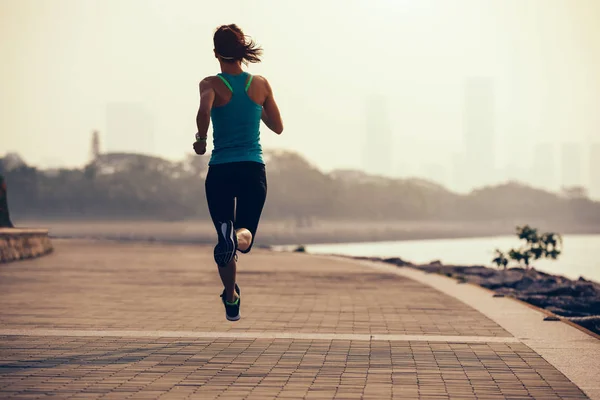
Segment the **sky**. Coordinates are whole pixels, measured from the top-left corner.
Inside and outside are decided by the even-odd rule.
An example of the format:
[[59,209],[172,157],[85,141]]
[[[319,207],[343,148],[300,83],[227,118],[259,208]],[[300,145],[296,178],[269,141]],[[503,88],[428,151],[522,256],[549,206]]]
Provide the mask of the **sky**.
[[[264,48],[263,63],[250,65],[248,72],[265,76],[270,81],[284,120],[285,132],[279,137],[263,126],[261,139],[265,149],[289,149],[299,152],[324,172],[340,168],[368,169],[365,154],[378,130],[366,121],[373,98],[387,124],[381,130],[390,132],[390,139],[379,151],[393,153],[388,175],[401,176],[443,172],[464,150],[465,80],[481,76],[493,83],[494,161],[501,177],[529,166],[532,152],[538,144],[575,142],[586,146],[600,139],[600,0],[267,0],[214,2],[191,0],[0,0],[0,154],[17,151],[28,163],[46,167],[84,165],[89,159],[92,130],[98,130],[104,151],[142,151],[178,161],[191,152],[199,97],[198,81],[219,71],[212,44],[212,32],[221,24],[236,23]],[[108,129],[117,117],[107,115],[107,110],[129,103],[134,116],[120,129]],[[591,161],[586,159],[581,169],[591,180]],[[147,119],[137,129],[135,114]]]

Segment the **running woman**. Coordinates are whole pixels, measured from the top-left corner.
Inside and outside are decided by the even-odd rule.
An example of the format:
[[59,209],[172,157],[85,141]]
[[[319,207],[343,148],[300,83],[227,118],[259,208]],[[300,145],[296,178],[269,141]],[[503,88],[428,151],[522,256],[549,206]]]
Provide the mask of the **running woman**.
[[206,153],[207,133],[211,119],[213,127],[213,146],[205,187],[208,208],[218,236],[218,242],[214,249],[214,257],[224,288],[221,296],[227,320],[236,321],[240,319],[240,289],[236,283],[237,251],[249,253],[253,245],[267,193],[267,179],[260,141],[260,121],[277,134],[282,134],[283,123],[269,83],[264,77],[251,75],[242,69],[242,64],[261,62],[262,49],[251,39],[247,37],[236,24],[219,26],[214,35],[214,54],[220,65],[221,73],[203,79],[200,83],[200,105],[196,120],[198,132],[193,146],[196,153],[202,155]]

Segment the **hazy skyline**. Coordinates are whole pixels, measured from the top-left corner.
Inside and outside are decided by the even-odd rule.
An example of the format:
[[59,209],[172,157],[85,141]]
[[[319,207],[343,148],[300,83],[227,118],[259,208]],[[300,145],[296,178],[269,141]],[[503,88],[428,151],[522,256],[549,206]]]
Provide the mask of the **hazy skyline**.
[[464,86],[464,108],[463,112],[464,124],[464,149],[458,154],[462,156],[463,162],[461,166],[463,185],[458,189],[467,189],[473,187],[479,187],[492,181],[496,169],[497,147],[495,108],[496,97],[495,92],[495,83],[493,79],[484,77],[466,79]]
[[391,177],[395,176],[394,166],[393,141],[392,128],[389,121],[389,107],[385,96],[375,95],[365,98],[365,117],[362,142],[364,143],[361,168],[363,172]]
[[101,152],[136,152],[142,154],[159,154],[155,146],[155,139],[156,133],[154,123],[155,115],[146,108],[143,103],[135,102],[112,102],[106,105],[106,128],[101,134]]
[[590,175],[590,190],[592,194],[598,198],[600,198],[600,141],[596,142],[598,143],[593,143],[590,150],[589,159],[589,167],[588,171]]
[[392,134],[393,168],[397,175],[442,174],[451,189],[455,180],[450,169],[456,154],[464,149],[464,81],[473,77],[488,77],[494,81],[494,123],[496,171],[531,170],[536,145],[549,142],[558,147],[569,141],[585,145],[600,141],[600,2],[595,0],[486,0],[344,0],[290,2],[254,1],[230,1],[226,7],[216,2],[140,0],[55,0],[48,2],[29,0],[0,0],[0,51],[4,56],[0,68],[0,154],[17,151],[29,163],[44,166],[79,166],[88,161],[91,131],[98,129],[103,144],[109,134],[105,108],[112,103],[139,103],[154,117],[152,146],[156,155],[178,160],[191,153],[198,102],[198,82],[205,76],[218,72],[218,64],[212,54],[212,31],[222,23],[237,23],[265,49],[264,62],[249,68],[250,73],[263,74],[271,81],[287,128],[280,138],[263,127],[262,143],[265,149],[282,148],[298,151],[324,171],[339,168],[363,169],[366,103],[373,94],[385,97]]

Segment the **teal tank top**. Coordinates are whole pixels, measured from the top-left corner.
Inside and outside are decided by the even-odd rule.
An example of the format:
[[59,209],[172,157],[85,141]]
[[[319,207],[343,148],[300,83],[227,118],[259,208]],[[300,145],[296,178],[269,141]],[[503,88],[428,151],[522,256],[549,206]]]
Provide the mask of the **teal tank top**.
[[233,93],[229,102],[223,106],[213,107],[211,111],[211,117],[213,128],[213,149],[209,163],[211,165],[245,161],[251,161],[264,164],[260,139],[260,124],[263,107],[252,100],[247,93],[253,77],[249,74],[245,72],[238,75],[233,75],[222,73],[217,75]]

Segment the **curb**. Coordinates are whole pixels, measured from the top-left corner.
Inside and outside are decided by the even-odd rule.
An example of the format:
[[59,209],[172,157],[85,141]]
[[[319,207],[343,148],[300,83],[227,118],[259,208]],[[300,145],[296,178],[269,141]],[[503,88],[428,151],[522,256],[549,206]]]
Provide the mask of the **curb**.
[[48,234],[48,230],[41,229],[0,228],[0,264],[36,258],[53,252],[53,247]]

